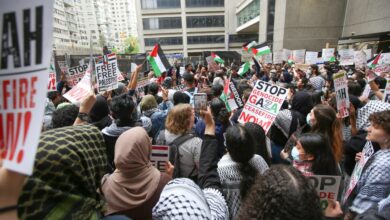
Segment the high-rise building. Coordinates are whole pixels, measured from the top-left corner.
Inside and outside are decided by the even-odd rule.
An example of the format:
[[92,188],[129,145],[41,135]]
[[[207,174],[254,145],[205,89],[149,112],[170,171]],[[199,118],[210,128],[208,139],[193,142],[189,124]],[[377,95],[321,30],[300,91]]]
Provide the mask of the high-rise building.
[[135,0],[136,4],[138,21],[137,24],[141,52],[150,51],[156,43],[160,43],[167,54],[174,53],[182,53],[184,57],[193,56],[199,56],[203,51],[240,50],[243,41],[257,40],[259,34],[245,34],[237,35],[236,31],[235,6],[236,4],[234,0]]

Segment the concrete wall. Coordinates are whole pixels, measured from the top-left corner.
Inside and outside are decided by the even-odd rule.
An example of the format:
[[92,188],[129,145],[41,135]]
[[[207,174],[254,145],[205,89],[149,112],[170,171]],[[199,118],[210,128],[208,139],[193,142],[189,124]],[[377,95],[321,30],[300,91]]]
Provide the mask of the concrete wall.
[[283,48],[292,49],[302,49],[318,51],[325,47],[326,42],[330,43],[330,47],[335,47],[342,32],[346,4],[347,0],[276,0],[275,11],[275,17],[274,50],[278,50]]
[[368,34],[375,33],[385,32],[390,31],[390,0],[348,0],[343,32],[342,35],[344,37],[350,37],[352,32],[355,32],[355,36]]

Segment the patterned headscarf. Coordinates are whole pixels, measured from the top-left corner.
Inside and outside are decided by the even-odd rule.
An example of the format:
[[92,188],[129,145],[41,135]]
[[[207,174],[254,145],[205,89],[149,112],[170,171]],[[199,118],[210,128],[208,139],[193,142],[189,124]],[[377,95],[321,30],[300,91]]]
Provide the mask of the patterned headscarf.
[[170,181],[164,188],[161,194],[158,202],[154,207],[152,211],[153,219],[158,220],[160,219],[165,220],[198,219],[202,219],[206,220],[210,219],[215,220],[222,220],[229,219],[229,212],[225,200],[220,191],[211,188],[207,188],[202,191],[192,180],[185,178],[177,178]]
[[363,107],[357,110],[357,119],[356,123],[358,131],[359,130],[367,130],[367,129],[370,125],[369,116],[373,113],[388,110],[390,110],[390,104],[382,101],[381,101],[374,100],[370,101]]
[[74,126],[55,129],[45,132],[41,135],[37,151],[33,175],[28,178],[23,188],[23,192],[19,198],[19,203],[18,214],[21,219],[98,219],[103,206],[103,203],[97,191],[101,179],[105,173],[107,165],[104,140],[100,132],[96,127],[89,125]]

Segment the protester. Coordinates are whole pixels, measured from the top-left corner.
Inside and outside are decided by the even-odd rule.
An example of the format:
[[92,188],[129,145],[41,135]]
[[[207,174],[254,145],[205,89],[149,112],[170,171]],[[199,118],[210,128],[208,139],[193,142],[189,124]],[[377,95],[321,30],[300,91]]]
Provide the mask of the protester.
[[262,157],[269,167],[271,164],[271,160],[272,156],[271,153],[271,146],[269,138],[267,137],[263,128],[259,125],[255,123],[251,122],[248,122],[244,125],[247,129],[252,135],[254,142],[254,146],[255,154],[256,154]]
[[[151,142],[145,130],[140,127],[135,127],[123,133],[118,139],[115,146],[115,158],[114,160],[116,168],[114,172],[103,177],[102,182],[102,190],[101,192],[108,204],[106,215],[119,214],[123,214],[133,219],[151,219],[151,211],[153,207],[157,202],[160,196],[162,190],[171,178],[168,174],[159,172],[151,163],[149,157],[151,153]],[[167,173],[171,173],[171,168],[168,164],[168,169]]]
[[89,113],[89,122],[97,127],[101,130],[108,126],[112,125],[112,120],[109,114],[110,114],[109,108],[107,100],[103,96],[99,95],[97,96],[96,97],[96,101]]
[[56,110],[53,112],[52,119],[52,128],[59,128],[73,125],[74,122],[77,117],[79,112],[79,108],[75,105],[70,103],[63,103],[59,105],[58,105]]

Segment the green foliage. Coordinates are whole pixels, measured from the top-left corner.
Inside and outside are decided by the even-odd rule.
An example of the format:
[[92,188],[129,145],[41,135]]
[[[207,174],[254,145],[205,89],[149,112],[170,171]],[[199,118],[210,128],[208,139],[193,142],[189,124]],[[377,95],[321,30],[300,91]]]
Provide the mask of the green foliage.
[[136,37],[130,36],[126,38],[124,44],[124,53],[127,54],[134,54],[139,52],[139,46],[138,39]]

